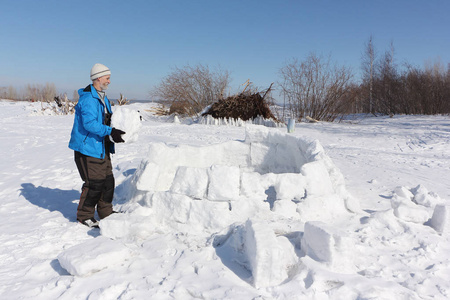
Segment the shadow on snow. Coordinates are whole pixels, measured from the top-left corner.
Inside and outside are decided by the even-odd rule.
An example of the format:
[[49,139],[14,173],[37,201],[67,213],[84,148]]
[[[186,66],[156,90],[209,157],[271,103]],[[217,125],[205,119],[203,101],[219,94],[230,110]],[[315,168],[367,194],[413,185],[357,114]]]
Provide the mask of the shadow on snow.
[[41,207],[50,211],[58,211],[62,213],[62,215],[70,221],[75,222],[76,220],[77,203],[73,203],[73,200],[80,199],[80,192],[75,190],[68,190],[54,189],[40,186],[36,187],[33,183],[23,183],[20,191],[22,196],[31,203],[37,206]]

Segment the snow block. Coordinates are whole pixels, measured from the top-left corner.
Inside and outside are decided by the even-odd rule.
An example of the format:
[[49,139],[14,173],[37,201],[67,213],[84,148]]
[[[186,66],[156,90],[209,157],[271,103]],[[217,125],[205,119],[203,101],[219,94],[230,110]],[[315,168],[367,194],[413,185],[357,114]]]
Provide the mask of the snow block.
[[133,181],[135,184],[137,190],[144,191],[150,191],[155,190],[160,171],[159,165],[152,163],[148,161],[142,161],[139,167],[135,173],[133,177]]
[[255,287],[259,288],[279,285],[288,278],[288,274],[289,268],[296,264],[297,260],[293,246],[285,237],[277,237],[271,228],[265,223],[248,220],[245,225],[245,240],[244,247],[253,277],[253,283]]
[[206,168],[196,168],[180,166],[177,170],[175,177],[170,190],[173,193],[184,194],[193,198],[198,199],[202,199],[205,195],[207,190],[208,182],[208,176]]
[[398,197],[404,198],[410,200],[412,200],[414,196],[408,188],[401,186],[399,186],[394,189],[394,194],[398,195]]
[[333,249],[335,246],[335,240],[331,231],[327,229],[325,223],[315,221],[305,222],[304,234],[302,240],[302,250],[309,256],[315,260],[323,262],[333,262]]
[[143,211],[147,210],[147,214],[143,214],[136,210],[131,214],[122,213],[110,215],[109,217],[102,220],[100,222],[101,235],[113,239],[119,239],[123,238],[132,237],[140,239],[145,239],[151,236],[158,228],[154,223],[148,216],[148,208],[143,207],[138,210]]
[[266,173],[272,173],[275,166],[273,158],[275,157],[276,153],[274,148],[264,144],[258,143],[252,143],[250,146],[250,156],[251,166],[255,168],[259,172],[263,174]]
[[209,178],[209,183],[207,195],[208,200],[215,201],[226,201],[235,200],[239,198],[240,185],[240,169],[236,166],[232,166],[214,165],[208,170]]
[[427,210],[423,207],[414,204],[410,205],[406,203],[399,203],[394,209],[394,215],[400,219],[404,221],[422,224],[429,220],[429,214]]
[[[124,227],[131,225],[130,229],[118,228],[117,231],[128,231],[132,235],[144,235],[161,227],[168,226],[177,230],[201,230],[208,229],[214,231],[219,230],[231,223],[231,214],[228,202],[223,202],[209,201],[205,199],[199,200],[195,200],[183,194],[174,194],[170,192],[157,192],[152,195],[151,203],[148,208],[150,215],[135,218],[136,213],[126,218],[131,218],[131,222],[125,223],[123,219],[120,224]],[[102,236],[103,234],[104,222],[111,220],[112,223],[120,221],[115,218],[117,216],[111,216],[101,221]],[[112,230],[108,230],[107,236],[114,237]]]
[[335,266],[340,269],[344,266],[348,269],[351,267],[350,258],[345,256],[346,252],[352,253],[349,248],[350,243],[344,234],[324,223],[319,221],[311,221],[305,223],[304,232],[301,242],[301,249],[306,255],[317,261],[326,263],[331,266]]
[[277,214],[284,217],[289,218],[298,218],[299,215],[297,211],[296,212],[297,205],[294,201],[290,200],[283,199],[281,200],[276,200],[274,203],[272,211]]
[[431,219],[429,223],[431,227],[435,229],[439,234],[448,233],[450,232],[450,206],[448,205],[438,204],[440,205],[436,205]]
[[188,223],[192,226],[200,230],[210,229],[216,231],[222,229],[232,222],[232,219],[230,211],[228,202],[216,202],[204,200],[200,201],[196,200],[191,202],[191,209],[189,213],[189,219]]
[[306,188],[308,196],[322,196],[333,193],[333,186],[328,172],[323,162],[321,161],[315,161],[306,164],[302,166],[301,170],[301,174],[306,177],[307,181],[307,188]]
[[429,220],[430,216],[428,210],[425,206],[419,205],[413,202],[414,196],[409,189],[405,187],[399,186],[394,189],[393,195],[391,199],[391,206],[394,211],[394,215],[398,218],[404,221],[417,223],[422,224]]
[[131,143],[137,141],[139,131],[142,125],[141,123],[140,116],[139,112],[123,107],[119,106],[115,108],[111,118],[111,127],[122,130],[126,132],[122,137],[126,143]]
[[191,208],[191,204],[193,200],[189,197],[184,195],[177,194],[173,194],[169,192],[158,192],[153,194],[152,201],[152,208],[158,212],[158,217],[162,222],[166,223],[170,220],[180,223],[184,224],[188,222]]
[[270,186],[265,179],[268,174],[262,175],[256,172],[243,172],[241,176],[241,188],[240,192],[241,196],[248,198],[262,198],[266,197],[265,190]]
[[59,254],[57,258],[61,266],[68,271],[71,275],[80,276],[87,276],[93,273],[95,273],[107,268],[120,264],[131,255],[131,250],[127,248],[124,244],[119,241],[115,241],[105,237],[97,237],[81,244],[72,247]]
[[253,143],[259,143],[264,142],[266,141],[269,134],[269,129],[264,127],[258,126],[252,126],[250,125],[245,127],[245,132],[246,136],[245,139],[246,143],[250,144]]
[[441,198],[436,194],[432,192],[429,192],[424,186],[420,185],[419,184],[416,188],[412,189],[411,190],[411,191],[414,196],[413,200],[416,204],[421,205],[427,207],[433,207],[438,204],[441,204],[442,202]]
[[305,197],[305,192],[306,182],[305,178],[302,174],[288,173],[284,173],[282,174],[278,174],[276,184],[274,185],[276,193],[276,199],[288,199],[292,200],[294,199],[299,200]]

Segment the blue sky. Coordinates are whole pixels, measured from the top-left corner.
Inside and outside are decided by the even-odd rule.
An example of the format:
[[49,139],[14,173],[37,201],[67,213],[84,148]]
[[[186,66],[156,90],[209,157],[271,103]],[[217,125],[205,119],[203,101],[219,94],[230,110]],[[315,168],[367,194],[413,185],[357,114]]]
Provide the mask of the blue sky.
[[279,70],[292,58],[303,59],[312,52],[331,57],[332,62],[351,67],[358,78],[364,46],[372,34],[377,55],[382,55],[390,46],[391,40],[394,44],[396,64],[407,62],[422,68],[426,62],[439,60],[446,66],[450,61],[450,1],[381,0],[377,1],[357,0],[349,1],[233,1],[186,1],[114,1],[94,1],[0,0],[0,87],[12,85],[19,89],[29,84],[54,83],[60,92],[66,92],[71,99],[73,91],[90,84],[89,75],[91,67],[98,62],[106,65],[112,70],[111,83],[107,93],[110,98],[117,98],[121,92],[129,99],[149,99],[149,91],[176,68],[188,65],[204,64],[212,68],[219,66],[231,73],[231,92],[236,92],[248,78],[258,87],[266,88],[273,82],[279,81]]

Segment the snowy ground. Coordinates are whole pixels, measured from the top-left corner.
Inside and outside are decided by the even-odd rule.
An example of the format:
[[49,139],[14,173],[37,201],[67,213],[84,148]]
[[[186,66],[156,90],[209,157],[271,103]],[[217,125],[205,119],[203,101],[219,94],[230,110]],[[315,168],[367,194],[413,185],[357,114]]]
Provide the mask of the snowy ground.
[[[42,114],[40,103],[1,101],[0,106],[0,173],[0,299],[450,299],[450,211],[450,147],[450,120],[448,116],[419,116],[371,117],[344,123],[297,123],[295,133],[285,134],[287,128],[254,129],[261,126],[244,127],[176,124],[153,116],[145,110],[150,104],[133,104],[126,107],[141,111],[144,118],[135,142],[118,145],[113,161],[116,184],[115,208],[124,212],[101,221],[101,230],[89,229],[76,223],[75,214],[82,184],[73,161],[73,152],[67,148],[73,117]],[[249,157],[258,164],[251,166],[247,163]],[[291,157],[301,169],[290,165]],[[176,171],[176,177],[165,176]]]

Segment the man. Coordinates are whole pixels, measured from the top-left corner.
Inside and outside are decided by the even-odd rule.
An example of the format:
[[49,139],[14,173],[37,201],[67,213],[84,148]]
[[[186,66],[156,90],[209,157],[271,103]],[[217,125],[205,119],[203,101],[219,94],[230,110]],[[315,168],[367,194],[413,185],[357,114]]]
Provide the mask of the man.
[[[85,88],[78,91],[80,97],[78,103],[75,108],[75,116],[69,144],[69,148],[74,150],[75,162],[81,178],[84,182],[80,199],[77,211],[77,219],[80,223],[89,227],[98,227],[98,222],[94,217],[96,207],[100,220],[114,213],[112,203],[115,185],[110,156],[111,153],[115,153],[114,143],[120,143],[125,141],[120,136],[126,132],[110,127],[111,116],[112,114],[111,105],[105,93],[110,83],[111,70],[102,64],[96,64],[91,69],[90,76],[92,83]],[[110,137],[114,142],[110,142]]]

